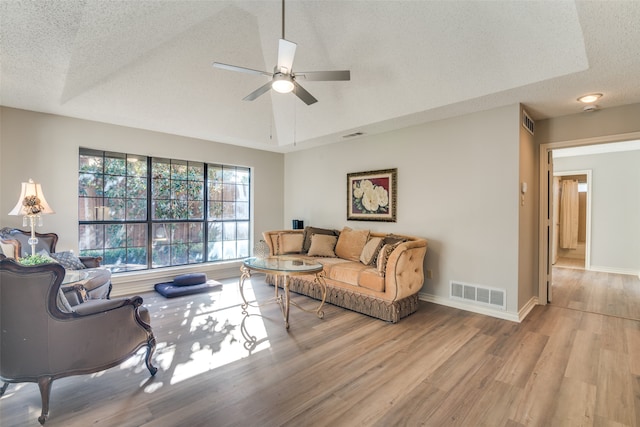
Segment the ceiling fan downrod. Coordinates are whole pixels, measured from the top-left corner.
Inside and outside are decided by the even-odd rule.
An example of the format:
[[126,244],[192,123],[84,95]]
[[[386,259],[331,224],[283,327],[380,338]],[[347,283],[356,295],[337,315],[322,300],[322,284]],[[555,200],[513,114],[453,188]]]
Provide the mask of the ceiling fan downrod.
[[282,0],[282,39],[285,39],[285,0]]

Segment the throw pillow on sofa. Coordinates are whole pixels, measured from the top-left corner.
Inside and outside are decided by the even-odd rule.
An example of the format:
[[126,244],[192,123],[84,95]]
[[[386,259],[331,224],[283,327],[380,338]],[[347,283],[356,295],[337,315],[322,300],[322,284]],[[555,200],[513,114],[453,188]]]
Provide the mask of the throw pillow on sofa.
[[383,238],[379,237],[372,237],[365,245],[360,256],[360,260],[363,264],[368,265],[375,265],[378,255],[384,243]]
[[407,240],[404,236],[400,236],[392,234],[388,234],[384,239],[384,244],[392,244],[401,243],[407,241]]
[[311,239],[313,235],[318,234],[336,236],[339,234],[335,231],[337,230],[319,228],[315,227],[308,226],[304,228],[303,235],[303,245],[302,252],[307,253],[311,245]]
[[277,238],[276,249],[276,255],[291,254],[301,253],[303,246],[303,234],[297,233],[279,233]]
[[86,267],[76,255],[70,251],[66,251],[64,252],[52,253],[48,255],[62,265],[66,269],[74,270],[85,269]]
[[383,277],[385,276],[386,268],[389,258],[391,254],[396,248],[399,245],[404,242],[398,242],[394,244],[385,244],[380,251],[378,255],[377,262],[377,266],[378,274]]
[[335,252],[338,257],[348,260],[358,262],[363,249],[369,238],[370,230],[354,230],[348,227],[344,227],[340,234],[336,245]]
[[314,234],[311,238],[311,242],[310,247],[308,253],[309,256],[328,257],[336,257],[334,250],[336,243],[338,239],[336,236],[332,236],[323,234]]

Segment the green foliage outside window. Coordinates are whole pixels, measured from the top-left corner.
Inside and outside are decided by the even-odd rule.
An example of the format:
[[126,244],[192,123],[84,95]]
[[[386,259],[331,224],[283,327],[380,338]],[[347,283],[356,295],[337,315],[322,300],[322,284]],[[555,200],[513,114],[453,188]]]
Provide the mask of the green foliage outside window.
[[79,213],[80,249],[81,255],[103,256],[103,264],[115,271],[123,271],[233,259],[249,256],[250,169],[246,168],[170,159],[157,158],[85,149],[81,149],[79,157]]

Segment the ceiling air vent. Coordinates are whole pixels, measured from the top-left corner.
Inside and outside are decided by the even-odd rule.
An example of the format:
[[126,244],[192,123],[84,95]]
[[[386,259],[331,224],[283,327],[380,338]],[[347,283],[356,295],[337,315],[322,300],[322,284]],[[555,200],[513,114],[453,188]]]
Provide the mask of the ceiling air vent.
[[535,127],[535,123],[526,112],[526,111],[522,110],[522,126],[532,135],[534,135]]
[[343,134],[343,138],[351,138],[364,135],[364,133],[362,132],[355,132],[350,134],[344,135]]

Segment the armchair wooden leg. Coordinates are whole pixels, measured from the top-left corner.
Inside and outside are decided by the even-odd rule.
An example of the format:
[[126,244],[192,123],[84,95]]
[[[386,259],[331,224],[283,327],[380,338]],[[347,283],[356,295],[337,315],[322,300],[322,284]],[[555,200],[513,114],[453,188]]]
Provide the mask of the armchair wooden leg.
[[156,341],[154,336],[152,333],[148,340],[147,350],[145,360],[146,365],[152,377],[157,373],[157,367],[153,366],[151,360],[155,350],[156,345]]
[[9,385],[8,381],[7,383],[6,381],[0,389],[0,398],[4,394]]
[[41,415],[38,420],[42,426],[48,417],[49,407],[49,402],[51,389],[51,385],[53,380],[50,376],[38,377],[38,385],[41,393],[42,409]]

